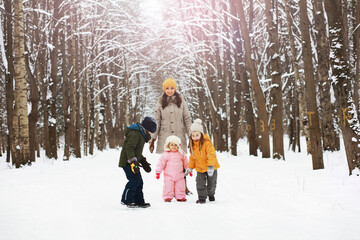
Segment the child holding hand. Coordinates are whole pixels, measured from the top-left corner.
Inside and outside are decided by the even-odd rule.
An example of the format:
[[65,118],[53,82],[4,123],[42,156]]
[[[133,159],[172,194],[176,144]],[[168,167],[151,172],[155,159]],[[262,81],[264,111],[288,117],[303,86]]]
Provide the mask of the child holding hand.
[[160,179],[160,174],[163,170],[164,174],[163,198],[165,202],[170,202],[175,195],[176,200],[180,202],[186,202],[185,185],[185,181],[183,171],[188,168],[188,160],[185,154],[181,149],[181,141],[179,137],[172,135],[166,138],[166,142],[164,146],[164,151],[161,156],[157,165],[156,170],[156,179]]
[[210,201],[215,201],[215,193],[217,181],[217,170],[220,166],[217,159],[215,149],[208,135],[204,133],[201,119],[196,119],[190,128],[190,140],[189,144],[190,152],[190,161],[187,169],[184,175],[186,176],[188,174],[195,168],[197,172],[196,183],[198,196],[198,200],[195,202],[201,204],[205,203],[208,196]]

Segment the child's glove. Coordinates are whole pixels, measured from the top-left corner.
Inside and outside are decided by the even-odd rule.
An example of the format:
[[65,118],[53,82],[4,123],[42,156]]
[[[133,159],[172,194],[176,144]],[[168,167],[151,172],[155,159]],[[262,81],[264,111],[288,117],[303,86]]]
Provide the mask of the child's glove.
[[126,161],[130,164],[131,170],[134,174],[135,174],[139,173],[140,169],[139,168],[139,164],[136,157],[134,157]]
[[147,162],[145,157],[141,157],[140,160],[139,166],[143,168],[145,171],[146,172],[148,173],[151,172],[151,168],[150,166],[151,164]]
[[184,174],[184,178],[185,177],[189,174],[191,177],[192,175],[192,170],[194,169],[190,168],[187,168]]
[[208,166],[207,169],[207,173],[209,177],[212,177],[214,173],[214,167],[212,166]]
[[156,173],[156,179],[159,179],[160,177],[160,173]]

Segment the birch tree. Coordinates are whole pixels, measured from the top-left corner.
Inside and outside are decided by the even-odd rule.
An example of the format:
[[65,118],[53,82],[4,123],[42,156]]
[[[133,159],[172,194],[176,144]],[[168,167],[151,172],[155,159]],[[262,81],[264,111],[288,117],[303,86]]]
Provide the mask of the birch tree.
[[15,55],[14,59],[15,79],[15,91],[14,95],[15,105],[14,119],[13,123],[15,140],[16,155],[13,159],[13,164],[18,168],[23,165],[27,164],[31,162],[30,156],[29,135],[28,109],[27,100],[27,91],[26,70],[25,55],[24,26],[24,22],[23,5],[22,0],[14,0],[14,51]]
[[14,142],[15,141],[14,136],[15,136],[13,123],[14,113],[14,107],[13,109],[14,101],[14,90],[13,92],[14,84],[14,76],[15,74],[13,50],[14,52],[13,43],[13,28],[12,9],[12,5],[10,0],[4,2],[4,5],[6,14],[4,20],[5,45],[6,63],[7,63],[6,70],[5,80],[6,98],[7,122],[8,129],[7,142],[7,154],[6,161],[10,163],[11,156],[13,159],[16,158],[16,150]]

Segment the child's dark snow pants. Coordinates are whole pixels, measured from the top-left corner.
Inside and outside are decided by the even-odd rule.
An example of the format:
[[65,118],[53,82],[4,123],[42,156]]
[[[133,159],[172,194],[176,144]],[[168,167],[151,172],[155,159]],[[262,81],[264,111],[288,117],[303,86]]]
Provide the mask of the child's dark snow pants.
[[208,196],[212,198],[215,194],[216,187],[217,181],[217,170],[215,170],[213,176],[211,177],[208,176],[207,172],[203,173],[197,172],[196,183],[197,191],[199,200],[206,200]]
[[123,192],[121,201],[126,204],[131,203],[140,204],[144,204],[144,200],[143,193],[142,188],[143,190],[143,182],[142,177],[140,172],[136,174],[133,173],[129,164],[126,164],[126,165],[123,169],[125,173],[128,180],[128,182],[125,187],[124,192]]

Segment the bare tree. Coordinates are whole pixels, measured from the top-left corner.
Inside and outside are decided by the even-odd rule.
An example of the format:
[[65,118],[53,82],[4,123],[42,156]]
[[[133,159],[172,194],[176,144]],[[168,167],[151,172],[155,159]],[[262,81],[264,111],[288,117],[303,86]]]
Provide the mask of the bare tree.
[[[74,62],[73,66],[75,69],[75,95],[75,116],[74,135],[74,139],[73,143],[74,151],[73,153],[76,158],[81,158],[81,110],[82,112],[81,105],[81,94],[82,92],[80,88],[81,83],[82,79],[80,77],[80,62],[79,39],[79,34],[74,34],[76,35],[72,37],[73,41],[74,51]],[[74,14],[72,15],[74,32],[78,33],[79,32],[79,28],[78,24],[79,20],[79,13],[77,10],[77,4],[73,9]]]
[[[246,68],[244,67],[244,63],[242,51],[242,44],[241,40],[239,23],[234,19],[229,19],[234,34],[232,37],[234,45],[240,47],[235,47],[234,52],[234,69],[235,73],[232,80],[229,85],[230,111],[230,129],[237,129],[239,126],[241,105],[242,99],[246,97],[241,90],[241,83],[247,80]],[[232,155],[237,155],[237,151],[238,131],[233,130],[230,134],[231,142],[231,151]],[[253,151],[254,141],[256,144],[256,138],[255,134],[251,135],[249,134],[255,131],[248,131],[248,138],[250,149],[250,155],[257,154],[257,146],[255,143],[255,151]],[[237,16],[236,7],[234,0],[229,2],[230,12],[232,16]],[[251,102],[250,105],[246,105],[247,109],[251,107],[251,113],[246,114],[246,116],[253,116],[252,107]],[[241,78],[244,76],[245,74],[245,78]],[[234,99],[234,101],[231,100]]]
[[[267,29],[269,36],[270,44],[269,49],[269,55],[271,67],[272,89],[272,107],[272,123],[271,121],[273,136],[273,158],[285,160],[283,141],[283,119],[282,115],[283,110],[282,91],[282,81],[281,77],[282,73],[279,50],[278,28],[277,25],[278,20],[274,18],[276,10],[273,6],[272,8],[271,0],[265,0],[266,15]],[[274,6],[277,7],[277,5]]]
[[71,75],[72,74],[68,74],[70,65],[69,63],[69,59],[72,59],[67,56],[66,45],[67,42],[66,37],[66,33],[65,20],[59,23],[61,27],[62,31],[60,31],[60,43],[59,47],[61,51],[62,59],[62,68],[61,66],[62,74],[62,91],[63,99],[62,104],[64,119],[64,149],[63,160],[67,162],[70,158],[70,146],[71,142],[70,137],[70,132],[72,129],[70,125],[71,124],[70,120],[69,101],[69,75]]
[[252,85],[255,92],[255,97],[257,105],[259,112],[259,121],[261,125],[259,136],[263,158],[270,158],[269,133],[268,118],[267,114],[265,98],[261,88],[255,67],[254,61],[251,57],[251,48],[250,37],[246,23],[245,14],[244,12],[242,0],[238,0],[236,3],[238,15],[240,19],[240,26],[245,46],[245,54],[247,62],[248,67],[250,72]]
[[354,90],[354,103],[356,107],[357,111],[357,115],[360,116],[359,95],[359,91],[360,71],[360,2],[356,0],[355,15],[355,21],[353,41],[354,41],[355,63],[355,69]]
[[339,146],[336,144],[338,136],[337,136],[334,125],[334,108],[331,102],[330,95],[329,68],[329,47],[328,38],[326,35],[326,24],[323,7],[323,0],[314,0],[313,8],[315,24],[314,26],[316,31],[316,40],[317,44],[316,48],[318,57],[317,70],[317,74],[319,81],[320,102],[321,110],[321,124],[323,144],[323,149],[326,150],[334,151],[339,149]]
[[300,26],[302,37],[302,46],[304,66],[305,84],[306,90],[305,92],[307,100],[306,102],[307,108],[307,114],[309,126],[310,135],[311,151],[312,157],[313,169],[324,169],[321,140],[320,123],[316,98],[315,83],[315,79],[312,58],[311,45],[309,29],[309,22],[307,12],[307,0],[299,0],[300,12]]
[[332,84],[336,99],[336,106],[340,121],[340,126],[343,136],[350,176],[353,170],[357,169],[358,172],[360,168],[360,151],[359,147],[360,137],[359,121],[352,94],[349,73],[349,64],[347,54],[349,47],[346,43],[344,35],[346,34],[343,24],[342,1],[340,0],[325,0],[325,7],[328,19],[329,29],[330,46],[331,52],[330,57],[330,61],[332,69]]
[[[291,64],[294,74],[294,79],[292,92],[293,92],[292,96],[293,102],[292,107],[293,105],[293,113],[292,125],[294,129],[290,134],[290,145],[293,140],[293,150],[294,152],[297,144],[300,152],[300,131],[301,125],[300,127],[301,121],[298,119],[304,119],[304,113],[306,108],[304,98],[304,85],[303,81],[300,76],[299,71],[299,67],[297,59],[297,53],[295,43],[293,28],[293,23],[289,6],[290,4],[289,0],[285,0],[285,9],[288,34],[291,53]],[[309,136],[309,132],[305,131],[306,136]]]
[[[27,75],[29,80],[30,94],[31,109],[29,115],[29,130],[30,158],[33,163],[35,160],[35,152],[37,151],[38,155],[40,154],[39,152],[38,129],[37,129],[39,101],[40,101],[38,85],[39,81],[37,72],[41,66],[39,64],[39,59],[32,60],[29,53],[35,50],[25,46],[27,54],[25,55],[26,61],[26,65]],[[39,26],[39,20],[38,13],[34,12],[31,16],[30,13],[25,21],[29,27],[33,26],[29,23],[32,22],[35,26]],[[26,39],[31,43],[28,45],[38,47],[43,44],[40,43],[40,38],[36,37],[34,38]],[[36,33],[26,28],[28,37],[30,35],[39,35],[39,30],[35,28]],[[33,1],[31,7],[35,8],[39,1]]]
[[59,26],[58,22],[60,18],[60,6],[63,0],[54,0],[54,9],[53,16],[54,22],[53,26],[52,41],[53,48],[51,52],[50,51],[51,69],[49,83],[49,88],[51,95],[47,98],[49,113],[49,148],[48,157],[57,159],[58,156],[57,151],[57,107],[56,105],[57,87],[58,59],[59,43],[58,34],[59,30]]

